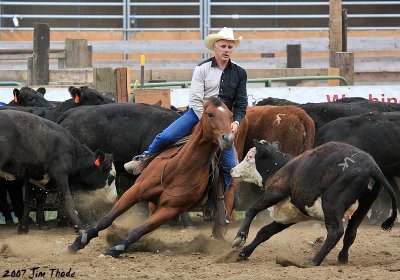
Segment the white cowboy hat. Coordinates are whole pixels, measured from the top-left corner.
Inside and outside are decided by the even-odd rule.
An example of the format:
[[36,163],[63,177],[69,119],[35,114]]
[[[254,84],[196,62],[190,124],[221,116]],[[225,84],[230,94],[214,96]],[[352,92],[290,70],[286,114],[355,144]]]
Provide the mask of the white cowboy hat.
[[204,40],[204,42],[207,48],[211,50],[214,50],[214,45],[216,41],[223,40],[234,41],[235,43],[235,48],[237,48],[242,40],[242,36],[238,37],[240,38],[235,39],[234,36],[232,28],[229,28],[225,27],[216,34],[211,34],[207,36]]

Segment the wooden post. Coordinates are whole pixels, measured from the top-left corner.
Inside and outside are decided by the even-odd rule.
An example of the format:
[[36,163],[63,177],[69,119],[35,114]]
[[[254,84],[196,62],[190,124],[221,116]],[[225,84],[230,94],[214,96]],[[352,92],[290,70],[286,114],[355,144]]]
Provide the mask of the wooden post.
[[344,77],[350,85],[354,85],[354,55],[353,53],[345,52],[338,52],[336,55],[336,60],[339,66],[340,70],[340,76]]
[[30,76],[31,77],[30,84],[33,85],[48,85],[49,81],[49,59],[50,37],[50,29],[48,24],[38,23],[34,25],[33,51],[33,57]]
[[88,68],[92,67],[92,54],[91,50],[88,46],[88,43],[86,39],[65,39],[65,57],[66,55],[65,64],[66,68]]
[[[340,69],[338,68],[328,68],[328,76],[340,76]],[[341,82],[340,80],[328,80],[328,86],[340,86]]]
[[104,92],[113,95],[115,100],[117,100],[116,93],[116,75],[115,68],[94,68],[93,71],[93,79],[94,89],[95,89],[100,92]]
[[347,9],[342,9],[342,52],[347,52]]
[[338,67],[336,60],[336,53],[342,51],[342,0],[330,0],[329,9],[329,67]]
[[128,67],[120,67],[115,69],[116,73],[116,90],[117,102],[124,103],[129,102],[131,93],[130,82],[130,71]]
[[106,93],[110,95],[118,102],[124,103],[129,102],[130,98],[131,91],[130,86],[130,69],[127,67],[121,67],[117,68],[93,68],[93,79],[94,87],[97,91]]
[[[287,44],[287,68],[301,68],[301,44]],[[287,86],[294,86],[300,83],[302,81],[289,81],[291,82],[287,82]]]

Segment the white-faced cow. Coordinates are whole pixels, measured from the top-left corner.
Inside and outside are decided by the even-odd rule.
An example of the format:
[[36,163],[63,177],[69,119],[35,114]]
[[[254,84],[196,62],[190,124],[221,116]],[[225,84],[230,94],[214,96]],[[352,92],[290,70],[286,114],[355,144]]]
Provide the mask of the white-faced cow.
[[[393,212],[389,218],[382,223],[382,228],[387,231],[393,226],[397,216],[397,206],[394,191],[371,156],[359,149],[348,144],[337,142],[329,142],[294,158],[281,152],[278,147],[264,142],[255,142],[255,147],[251,149],[244,160],[231,171],[233,178],[254,183],[264,188],[265,194],[246,211],[245,219],[233,242],[234,247],[244,244],[247,238],[251,222],[260,211],[272,207],[272,217],[274,221],[261,229],[251,243],[243,248],[238,256],[238,260],[247,259],[253,252],[257,246],[274,235],[296,223],[312,219],[324,220],[327,231],[327,237],[322,247],[307,265],[320,265],[326,256],[333,248],[344,234],[344,243],[337,260],[342,263],[348,262],[348,251],[355,239],[357,229],[380,191],[384,188],[391,195]],[[343,220],[346,216],[349,219],[345,234]]]
[[99,151],[93,152],[74,138],[66,129],[55,123],[31,114],[23,112],[9,110],[0,112],[0,170],[2,175],[17,179],[25,178],[33,179],[49,186],[57,187],[70,217],[76,227],[83,228],[75,210],[69,186],[77,186],[89,189],[97,189],[104,186],[112,167],[112,155]]

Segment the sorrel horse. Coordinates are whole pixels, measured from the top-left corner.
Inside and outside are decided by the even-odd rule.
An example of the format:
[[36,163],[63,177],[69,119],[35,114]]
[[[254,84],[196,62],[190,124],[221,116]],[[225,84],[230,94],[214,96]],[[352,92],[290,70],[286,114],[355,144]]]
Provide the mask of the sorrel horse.
[[171,148],[158,155],[146,168],[138,178],[132,187],[126,191],[116,203],[107,215],[100,219],[95,227],[91,228],[80,234],[68,248],[68,252],[76,252],[86,246],[93,238],[97,237],[99,232],[109,227],[115,219],[135,204],[141,201],[148,201],[157,206],[156,211],[139,226],[129,233],[128,237],[117,245],[106,250],[105,254],[117,257],[131,244],[137,241],[144,235],[156,229],[175,216],[200,205],[207,191],[210,174],[210,165],[219,150],[228,151],[233,145],[234,137],[231,131],[232,114],[220,99],[214,99],[204,102],[204,112],[189,141],[182,147]]

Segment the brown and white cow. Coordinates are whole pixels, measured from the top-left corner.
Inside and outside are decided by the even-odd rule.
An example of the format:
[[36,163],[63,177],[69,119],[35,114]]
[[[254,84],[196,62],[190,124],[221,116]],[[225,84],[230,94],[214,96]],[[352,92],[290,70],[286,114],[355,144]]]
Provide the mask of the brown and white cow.
[[[298,222],[312,219],[324,220],[327,231],[327,239],[315,257],[304,265],[320,265],[326,256],[333,248],[344,234],[344,243],[337,260],[342,263],[348,262],[348,251],[355,239],[357,229],[374,201],[383,187],[389,193],[392,203],[392,215],[381,224],[383,230],[389,230],[393,226],[397,216],[397,206],[394,191],[371,156],[363,151],[351,145],[339,142],[329,142],[294,158],[281,152],[276,144],[272,145],[264,141],[260,142],[255,142],[255,147],[250,150],[244,160],[231,171],[232,177],[236,179],[254,183],[264,188],[264,195],[255,202],[246,212],[245,219],[233,242],[234,246],[243,245],[247,238],[251,222],[260,211],[272,207],[271,215],[274,221],[261,229],[251,243],[243,248],[238,256],[238,260],[244,260],[248,258],[259,244],[266,241],[272,236]],[[345,217],[349,218],[345,234],[343,223]]]
[[315,132],[315,127],[312,118],[302,109],[296,106],[290,105],[286,106],[260,106],[248,107],[246,114],[249,123],[245,141],[243,154],[244,156],[253,145],[253,139],[270,141],[268,142],[278,141],[281,143],[282,151],[291,155],[296,156],[313,147]]

